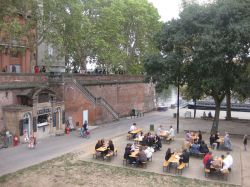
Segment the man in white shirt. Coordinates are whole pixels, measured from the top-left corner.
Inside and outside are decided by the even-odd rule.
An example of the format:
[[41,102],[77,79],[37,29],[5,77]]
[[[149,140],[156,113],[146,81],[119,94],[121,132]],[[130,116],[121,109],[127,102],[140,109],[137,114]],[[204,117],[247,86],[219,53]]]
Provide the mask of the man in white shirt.
[[[137,123],[132,123],[134,124],[130,127],[129,134],[132,130],[133,131],[137,129],[136,124]],[[132,134],[131,132],[133,139],[136,138],[136,133]]]
[[130,132],[136,130],[137,129],[136,124],[137,123],[133,123],[133,124],[130,128]]
[[174,138],[175,134],[174,130],[172,126],[170,126],[169,134],[171,138]]
[[229,152],[227,152],[227,156],[226,157],[223,161],[223,166],[222,170],[228,169],[232,167],[233,163],[233,159]]

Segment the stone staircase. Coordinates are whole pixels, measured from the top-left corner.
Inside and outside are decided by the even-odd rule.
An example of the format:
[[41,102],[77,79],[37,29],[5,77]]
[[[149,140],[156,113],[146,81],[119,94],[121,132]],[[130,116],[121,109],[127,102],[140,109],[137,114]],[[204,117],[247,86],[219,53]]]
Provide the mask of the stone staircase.
[[[77,87],[93,104],[102,106],[112,115],[115,120],[119,120],[119,115],[113,108],[104,98],[100,97],[96,97],[84,86],[83,86],[76,81],[75,79],[71,78],[71,80]],[[68,82],[68,79],[67,80]]]

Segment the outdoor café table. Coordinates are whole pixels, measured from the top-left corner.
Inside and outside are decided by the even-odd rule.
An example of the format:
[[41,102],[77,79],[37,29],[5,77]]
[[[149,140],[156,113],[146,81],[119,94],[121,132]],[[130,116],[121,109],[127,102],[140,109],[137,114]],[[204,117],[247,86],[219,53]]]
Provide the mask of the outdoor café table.
[[143,141],[141,140],[144,138],[135,138],[134,140],[136,144],[138,144]]
[[136,158],[138,153],[139,153],[139,150],[136,150],[132,152],[131,153],[129,156],[129,157]]
[[197,133],[191,133],[191,138],[193,143],[194,141],[199,139],[199,137]]
[[171,166],[175,167],[176,170],[176,168],[179,164],[180,157],[180,153],[174,152],[176,153],[172,154],[168,161],[169,161],[170,165]]
[[96,151],[101,152],[105,152],[107,149],[108,148],[104,146],[102,147],[101,147],[97,149],[96,150]]
[[131,134],[136,134],[142,131],[142,129],[141,128],[128,132]]
[[169,135],[168,131],[161,131],[159,135],[159,136],[163,138],[167,138]]
[[220,138],[215,141],[219,143],[222,144],[224,143],[224,137],[218,137]]

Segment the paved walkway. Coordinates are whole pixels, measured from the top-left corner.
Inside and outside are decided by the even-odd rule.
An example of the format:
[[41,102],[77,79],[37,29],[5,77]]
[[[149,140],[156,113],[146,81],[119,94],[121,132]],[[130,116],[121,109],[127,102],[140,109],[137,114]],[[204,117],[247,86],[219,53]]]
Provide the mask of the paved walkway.
[[[146,114],[144,117],[132,119],[128,118],[121,119],[120,121],[101,126],[101,127],[92,131],[90,139],[82,139],[74,133],[68,135],[56,137],[51,137],[44,139],[38,140],[38,144],[35,150],[29,150],[25,144],[16,147],[0,150],[0,176],[41,162],[50,159],[54,158],[66,153],[74,151],[86,153],[81,155],[83,160],[88,160],[94,148],[93,146],[99,138],[113,139],[120,151],[121,157],[125,146],[123,145],[126,141],[126,137],[125,135],[132,123],[135,122],[146,131],[149,130],[149,124],[155,124],[155,128],[161,124],[164,128],[169,129],[170,124],[176,127],[176,119],[172,117],[175,110],[170,110],[166,112],[154,112]],[[232,153],[235,159],[235,162],[232,174],[237,178],[228,182],[236,184],[243,184],[244,187],[250,186],[249,172],[246,171],[250,169],[250,163],[246,160],[249,158],[250,150],[248,152],[242,151],[242,139],[237,137],[233,139],[233,144],[236,149]],[[181,109],[180,129],[180,133],[176,139],[176,143],[181,142],[184,135],[183,131],[187,129],[194,130],[199,129],[203,131],[209,132],[213,121],[205,121],[200,119],[186,119],[182,117],[186,109]],[[227,131],[236,134],[250,134],[250,123],[238,123],[221,121],[219,130],[222,132]],[[162,162],[164,151],[161,151],[154,156],[154,162]],[[233,113],[233,117],[246,117],[248,113]],[[110,164],[121,165],[121,160],[117,158],[118,159]],[[161,173],[161,167],[152,167],[154,171]],[[190,171],[191,175],[201,171],[195,169]],[[197,117],[201,117],[203,111],[198,111]],[[192,165],[196,165],[201,161],[192,161]],[[183,175],[189,177],[189,174],[184,172]],[[238,167],[239,166],[239,172],[236,172]],[[203,175],[199,177],[202,179]]]

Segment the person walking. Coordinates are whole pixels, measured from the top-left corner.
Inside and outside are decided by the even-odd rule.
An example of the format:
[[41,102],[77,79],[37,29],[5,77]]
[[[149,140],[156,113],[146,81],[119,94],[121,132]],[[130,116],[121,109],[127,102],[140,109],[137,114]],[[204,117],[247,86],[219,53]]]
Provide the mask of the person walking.
[[246,152],[247,150],[247,135],[244,135],[243,142],[244,148]]

